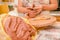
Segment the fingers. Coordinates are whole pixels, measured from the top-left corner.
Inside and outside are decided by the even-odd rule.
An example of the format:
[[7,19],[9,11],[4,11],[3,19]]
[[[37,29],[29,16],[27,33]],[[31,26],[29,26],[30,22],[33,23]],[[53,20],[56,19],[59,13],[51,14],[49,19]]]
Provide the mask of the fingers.
[[17,18],[15,17],[11,17],[11,20],[10,27],[13,32],[17,30],[15,28],[16,24]]
[[[11,24],[11,17],[10,16],[5,18],[3,21],[3,26],[4,26],[5,30],[8,35],[11,36],[11,38],[13,38],[14,40],[16,40],[16,38],[15,39],[16,35],[15,32],[10,27],[13,27],[9,25]],[[13,25],[14,26],[14,25]],[[14,37],[15,36],[15,37]]]
[[29,38],[30,34],[28,31],[27,31],[24,36],[25,37],[21,37],[26,40]]
[[21,18],[12,16],[8,16],[10,17],[5,18],[3,22],[3,25],[5,28],[6,33],[13,39],[11,40],[31,40],[31,36],[34,32],[34,29],[23,21]]
[[26,17],[31,18],[35,17],[36,15],[36,13],[32,12],[30,12],[26,14]]
[[29,35],[28,40],[32,40],[30,36]]
[[5,27],[7,31],[10,27],[11,18],[9,17],[7,17],[7,19],[6,17],[4,21],[3,19],[3,24]]
[[35,10],[42,9],[42,6],[41,5],[39,6],[34,7]]

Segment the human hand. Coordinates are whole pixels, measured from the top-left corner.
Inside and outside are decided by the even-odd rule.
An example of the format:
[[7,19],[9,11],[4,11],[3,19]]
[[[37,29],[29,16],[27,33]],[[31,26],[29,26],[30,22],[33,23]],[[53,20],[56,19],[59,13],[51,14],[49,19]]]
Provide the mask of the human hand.
[[31,10],[32,9],[36,6],[33,4],[30,6],[26,7],[26,8]]
[[25,7],[29,10],[33,9],[33,7]]
[[[2,23],[4,26],[4,28],[6,32],[11,38],[13,40],[30,40],[31,38],[31,36],[35,35],[36,30],[31,27],[32,26],[28,24],[24,21],[23,20],[23,19],[19,18],[21,17],[18,17],[7,15],[3,21],[2,19]],[[8,21],[7,22],[7,20],[8,20]],[[12,25],[9,25],[10,24]]]
[[34,17],[42,11],[42,6],[37,6],[33,8],[31,8],[27,7],[29,8],[27,14],[28,17],[33,18]]
[[26,12],[26,16],[29,18],[32,18],[36,16],[37,15],[36,11],[32,11],[34,10],[30,11],[27,13]]
[[35,13],[40,13],[41,12],[43,7],[42,6],[41,4],[40,6],[33,7],[35,8],[33,9],[37,12]]

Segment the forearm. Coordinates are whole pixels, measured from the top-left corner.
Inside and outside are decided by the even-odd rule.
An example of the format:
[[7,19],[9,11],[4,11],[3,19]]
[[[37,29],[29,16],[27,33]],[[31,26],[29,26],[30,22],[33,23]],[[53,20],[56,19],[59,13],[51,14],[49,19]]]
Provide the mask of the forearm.
[[49,10],[47,11],[55,10],[59,7],[58,6],[57,4],[51,4],[49,5],[43,5],[43,10]]
[[27,13],[28,11],[28,9],[24,7],[18,7],[18,12],[23,13]]

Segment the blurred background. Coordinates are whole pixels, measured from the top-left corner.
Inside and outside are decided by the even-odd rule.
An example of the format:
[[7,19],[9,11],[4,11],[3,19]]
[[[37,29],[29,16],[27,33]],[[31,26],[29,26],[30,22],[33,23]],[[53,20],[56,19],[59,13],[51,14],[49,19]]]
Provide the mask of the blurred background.
[[[11,4],[13,3],[16,4],[18,3],[18,0],[0,0],[0,2],[7,2]],[[58,1],[58,9],[55,9],[59,11],[60,11],[60,0],[56,0]]]
[[[6,1],[9,5],[13,6],[13,4],[16,5],[18,4],[18,0],[0,0],[0,3],[3,2],[5,3]],[[60,0],[56,0],[58,1],[58,9],[56,9],[56,11],[60,11]]]
[[[0,14],[3,13],[7,13],[14,10],[15,6],[16,8],[18,4],[18,0],[0,0]],[[51,11],[51,15],[55,16],[56,18],[57,16],[57,20],[60,21],[60,0],[56,0],[58,1],[58,8],[55,10]]]

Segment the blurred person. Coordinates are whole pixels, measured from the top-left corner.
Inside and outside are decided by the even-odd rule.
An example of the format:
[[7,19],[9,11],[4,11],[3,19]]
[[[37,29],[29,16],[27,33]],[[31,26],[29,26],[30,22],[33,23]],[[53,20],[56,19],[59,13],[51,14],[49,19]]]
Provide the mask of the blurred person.
[[55,10],[59,7],[58,6],[57,0],[18,0],[18,12],[27,14],[27,16],[32,17],[34,17],[40,14],[49,14],[50,12],[48,11]]

